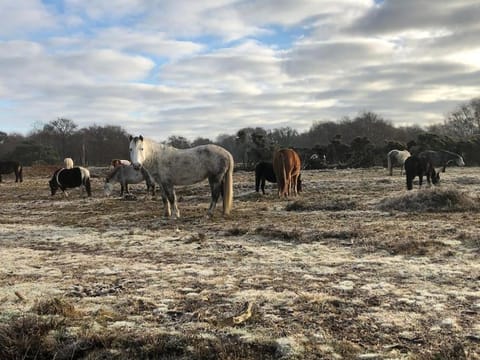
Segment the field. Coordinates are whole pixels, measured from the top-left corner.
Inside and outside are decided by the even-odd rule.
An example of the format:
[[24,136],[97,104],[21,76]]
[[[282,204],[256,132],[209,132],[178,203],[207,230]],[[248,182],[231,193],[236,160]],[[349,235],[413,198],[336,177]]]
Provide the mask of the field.
[[77,188],[69,191],[70,197],[49,196],[48,181],[52,168],[24,168],[24,183],[15,185],[13,176],[5,176],[0,186],[0,359],[405,359],[480,359],[480,168],[451,168],[447,169],[438,188],[405,191],[405,179],[397,170],[391,178],[383,168],[348,170],[303,171],[304,192],[295,199],[279,199],[270,183],[265,197],[254,192],[254,173],[238,171],[234,175],[235,207],[228,219],[221,216],[221,204],[213,218],[206,218],[209,196],[207,183],[177,189],[182,219],[165,220],[161,201],[147,196],[144,184],[131,187],[135,198],[104,197],[102,176],[107,169],[93,168],[93,197],[85,199]]

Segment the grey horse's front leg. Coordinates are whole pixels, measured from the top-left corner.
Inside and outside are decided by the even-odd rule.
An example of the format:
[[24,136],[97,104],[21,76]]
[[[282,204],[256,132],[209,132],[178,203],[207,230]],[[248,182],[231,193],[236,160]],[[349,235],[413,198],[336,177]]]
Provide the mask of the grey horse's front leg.
[[143,167],[141,167],[141,172],[143,177],[146,182],[147,188],[147,193],[150,189],[152,193],[152,196],[155,196],[155,181],[148,171],[148,170]]

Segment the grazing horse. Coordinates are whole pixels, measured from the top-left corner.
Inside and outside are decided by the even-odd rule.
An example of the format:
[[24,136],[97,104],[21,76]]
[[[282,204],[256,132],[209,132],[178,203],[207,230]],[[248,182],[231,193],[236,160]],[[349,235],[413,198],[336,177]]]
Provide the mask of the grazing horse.
[[423,175],[426,175],[428,184],[438,184],[440,180],[440,175],[436,172],[432,163],[428,159],[417,156],[411,156],[405,160],[405,166],[407,189],[410,190],[413,188],[413,180],[417,175],[419,178],[419,187],[421,188],[423,180]]
[[277,181],[278,191],[279,197],[288,197],[290,194],[297,195],[298,179],[300,175],[301,165],[301,161],[299,156],[293,149],[280,149],[275,152],[273,158],[273,167]]
[[61,168],[55,171],[49,183],[51,191],[51,196],[55,195],[56,191],[60,188],[67,198],[68,194],[65,190],[68,188],[73,188],[81,186],[86,190],[89,197],[91,196],[90,174],[88,169],[81,167],[74,167],[70,169]]
[[9,174],[13,172],[15,173],[15,182],[23,182],[23,173],[22,175],[23,170],[22,166],[16,161],[11,161],[5,160],[7,161],[0,161],[0,182],[2,182],[2,178],[1,175],[4,174]]
[[445,172],[446,166],[453,163],[458,166],[465,166],[464,160],[461,155],[449,151],[443,150],[435,151],[431,150],[427,150],[419,153],[418,155],[419,157],[428,159],[433,165],[433,166],[442,167],[442,172]]
[[111,161],[111,165],[114,167],[121,166],[127,166],[131,165],[131,162],[129,160],[119,159],[114,159]]
[[65,158],[64,157],[63,164],[64,162],[64,167],[65,169],[69,169],[73,168],[74,164],[73,159],[69,158],[69,157]]
[[403,175],[404,164],[406,159],[411,156],[410,152],[407,150],[401,150],[393,149],[387,153],[387,159],[389,175],[392,176],[393,174],[393,167],[396,166],[400,166],[401,168],[401,175]]
[[212,216],[220,194],[223,198],[223,214],[228,215],[231,211],[233,200],[233,177],[234,161],[232,155],[222,147],[212,144],[202,145],[187,149],[179,149],[143,138],[141,135],[137,137],[130,136],[129,150],[132,164],[136,167],[144,166],[151,174],[162,189],[162,198],[165,210],[165,216],[171,216],[171,205],[173,209],[173,217],[179,217],[180,213],[178,209],[176,195],[174,189],[174,185],[190,185],[208,179],[211,191],[211,202],[208,211],[209,216]]
[[117,182],[121,184],[121,192],[120,196],[123,196],[124,191],[129,195],[128,184],[137,184],[145,180],[147,187],[147,192],[151,191],[153,196],[155,193],[155,182],[153,178],[147,170],[143,167],[136,169],[132,165],[128,166],[117,166],[109,173],[105,179],[104,188],[105,193],[107,196],[111,195],[113,188],[113,183]]
[[[259,188],[261,187],[262,193],[265,194],[265,184],[266,180],[272,183],[276,183],[277,182],[272,162],[268,162],[262,161],[256,164],[255,171],[255,186],[256,192],[259,192]],[[302,186],[301,177],[300,174],[297,183],[297,191],[300,192],[302,191]]]

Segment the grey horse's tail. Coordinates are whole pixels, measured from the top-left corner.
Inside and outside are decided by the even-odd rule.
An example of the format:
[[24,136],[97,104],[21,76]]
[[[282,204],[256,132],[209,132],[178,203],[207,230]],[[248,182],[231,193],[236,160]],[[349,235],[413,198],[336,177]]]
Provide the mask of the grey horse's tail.
[[223,215],[229,215],[233,206],[233,177],[234,163],[233,156],[228,152],[229,165],[228,169],[225,175],[223,183]]

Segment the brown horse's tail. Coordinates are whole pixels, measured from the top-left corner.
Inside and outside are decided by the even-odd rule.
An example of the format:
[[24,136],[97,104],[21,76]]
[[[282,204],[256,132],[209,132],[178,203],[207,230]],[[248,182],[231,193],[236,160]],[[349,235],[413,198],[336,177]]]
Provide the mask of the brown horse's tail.
[[282,186],[281,187],[282,195],[283,195],[287,196],[289,191],[289,184],[287,180],[287,174],[286,170],[285,165],[286,160],[284,155],[282,151],[280,154],[281,158],[281,184],[278,184]]
[[233,206],[233,177],[234,163],[233,156],[228,152],[229,166],[227,172],[225,175],[223,183],[223,215],[229,215]]

